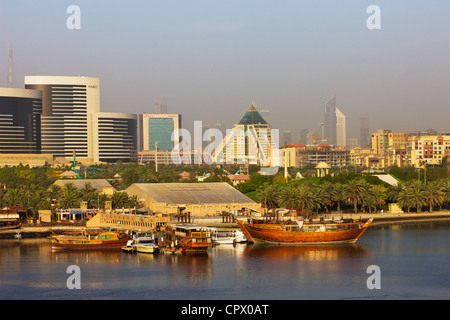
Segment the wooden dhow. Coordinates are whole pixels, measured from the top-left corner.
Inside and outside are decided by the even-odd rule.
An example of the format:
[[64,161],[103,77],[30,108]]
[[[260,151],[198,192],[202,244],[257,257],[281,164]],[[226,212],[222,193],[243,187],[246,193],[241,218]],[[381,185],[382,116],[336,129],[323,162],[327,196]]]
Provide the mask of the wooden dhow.
[[251,218],[246,222],[236,219],[235,220],[249,242],[273,244],[294,245],[323,244],[355,243],[366,230],[372,222],[373,218],[368,219],[365,223],[353,219],[343,220],[330,220],[308,221],[298,220],[278,221]]
[[116,232],[109,231],[107,232],[101,233],[92,239],[90,237],[82,238],[76,236],[72,237],[53,237],[52,244],[52,250],[73,250],[80,249],[84,250],[101,249],[119,249],[126,245],[130,238],[127,234]]

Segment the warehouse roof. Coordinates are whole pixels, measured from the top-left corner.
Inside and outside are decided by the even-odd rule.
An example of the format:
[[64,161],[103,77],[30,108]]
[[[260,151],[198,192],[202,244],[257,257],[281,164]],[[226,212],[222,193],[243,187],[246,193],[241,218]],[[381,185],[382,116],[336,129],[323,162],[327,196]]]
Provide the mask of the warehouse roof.
[[129,195],[136,195],[139,199],[143,199],[157,203],[166,203],[167,205],[198,204],[202,204],[247,203],[245,204],[255,203],[254,201],[237,190],[229,184],[225,182],[212,182],[210,183],[135,183],[124,191]]

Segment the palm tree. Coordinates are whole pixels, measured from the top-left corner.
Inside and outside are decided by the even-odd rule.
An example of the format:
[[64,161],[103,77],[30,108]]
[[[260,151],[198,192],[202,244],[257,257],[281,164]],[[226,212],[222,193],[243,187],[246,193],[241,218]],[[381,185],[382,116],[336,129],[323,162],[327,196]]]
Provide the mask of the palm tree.
[[354,211],[355,213],[359,212],[357,207],[358,203],[361,203],[364,196],[365,189],[363,184],[360,180],[354,179],[345,184],[343,192],[344,197],[349,201],[353,203],[354,207]]
[[388,195],[388,199],[393,200],[391,201],[396,201],[397,196],[403,191],[405,187],[402,183],[398,182],[396,185],[390,186],[389,192]]
[[341,208],[341,201],[342,203],[345,199],[344,194],[344,187],[342,184],[338,183],[335,186],[335,193],[333,201],[337,203],[337,211],[340,212]]
[[413,198],[414,207],[416,208],[417,213],[420,213],[421,207],[427,204],[427,200],[424,189],[424,185],[422,181],[416,180],[412,181],[414,182],[409,183],[407,187],[411,190],[411,194]]
[[129,207],[129,200],[128,195],[124,192],[115,192],[111,199],[112,201],[112,205],[114,209],[121,208]]
[[371,197],[373,197],[375,205],[375,208],[380,208],[384,205],[385,205],[387,198],[388,197],[386,188],[381,185],[373,185],[371,191]]
[[98,194],[96,189],[92,187],[91,183],[85,183],[83,187],[80,191],[82,199],[87,202],[87,206],[88,208],[92,208],[97,207],[98,198]]
[[298,188],[298,206],[300,207],[301,211],[305,213],[305,215],[315,210],[320,208],[322,204],[323,198],[315,189],[315,185],[301,184]]
[[332,205],[335,197],[336,195],[336,190],[334,185],[328,182],[324,182],[323,184],[319,185],[318,192],[317,196],[321,198],[321,203],[325,208],[327,213],[329,212],[328,207]]
[[439,183],[440,182],[434,181],[432,181],[425,185],[423,191],[428,203],[429,209],[429,213],[432,213],[433,210],[433,206],[442,204],[444,196],[443,195],[442,188]]
[[407,208],[407,213],[410,213],[410,208],[414,206],[414,198],[413,196],[412,189],[408,188],[405,188],[395,196],[395,200],[398,204],[399,206],[403,208]]
[[279,192],[278,188],[272,185],[266,184],[257,190],[257,197],[259,202],[265,204],[266,206],[269,210],[274,208],[277,204],[277,200],[278,198]]
[[441,188],[443,199],[443,203],[447,203],[447,205],[450,201],[450,181],[446,179],[441,181],[442,185]]
[[299,196],[299,191],[295,186],[289,185],[281,190],[277,198],[279,206],[291,209],[296,209],[298,208]]
[[72,183],[67,183],[62,190],[61,196],[59,200],[59,207],[63,209],[66,209],[79,207],[80,203],[81,194],[78,191],[73,185]]
[[60,196],[62,192],[60,187],[58,185],[54,184],[52,184],[48,189],[46,193],[47,193],[47,198],[49,201],[49,203],[53,205],[54,204],[58,203]]

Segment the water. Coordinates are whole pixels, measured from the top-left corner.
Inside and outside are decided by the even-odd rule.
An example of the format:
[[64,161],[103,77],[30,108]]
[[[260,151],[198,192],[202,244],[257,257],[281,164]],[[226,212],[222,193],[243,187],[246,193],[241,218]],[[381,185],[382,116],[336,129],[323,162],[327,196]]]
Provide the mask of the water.
[[[235,246],[223,245],[208,249],[208,255],[162,255],[128,254],[120,251],[108,252],[52,252],[49,239],[0,240],[0,299],[22,300],[27,299],[77,299],[116,299],[120,300],[137,299],[168,300],[259,300],[340,299],[450,299],[450,222],[437,224],[397,225],[389,227],[370,227],[355,245],[327,246],[268,246],[239,244]],[[69,276],[66,268],[71,265],[78,265],[81,271],[81,289],[68,290],[66,282]],[[370,265],[379,265],[381,289],[368,290],[367,279],[372,275],[366,271]]]

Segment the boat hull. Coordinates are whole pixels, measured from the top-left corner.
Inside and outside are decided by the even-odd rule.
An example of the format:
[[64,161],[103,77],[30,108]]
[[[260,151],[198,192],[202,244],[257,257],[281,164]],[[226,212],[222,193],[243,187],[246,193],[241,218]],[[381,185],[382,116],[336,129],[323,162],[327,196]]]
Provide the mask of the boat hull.
[[123,239],[125,240],[111,241],[100,243],[92,243],[88,244],[88,243],[84,244],[76,243],[65,243],[53,242],[52,245],[52,249],[55,250],[95,250],[116,249],[120,249],[125,246],[126,246],[128,239]]
[[152,254],[157,252],[158,251],[158,247],[156,246],[140,246],[138,245],[134,247],[134,251],[138,252],[136,253],[141,253]]
[[[251,224],[236,220],[237,223],[249,241],[256,243],[276,244],[287,245],[307,245],[330,244],[338,244],[355,243],[370,225],[373,219],[369,219],[365,224],[348,230],[334,231],[316,231],[311,232],[297,231],[286,231],[281,228],[268,228],[267,224]],[[352,226],[356,226],[356,224],[351,224]]]

